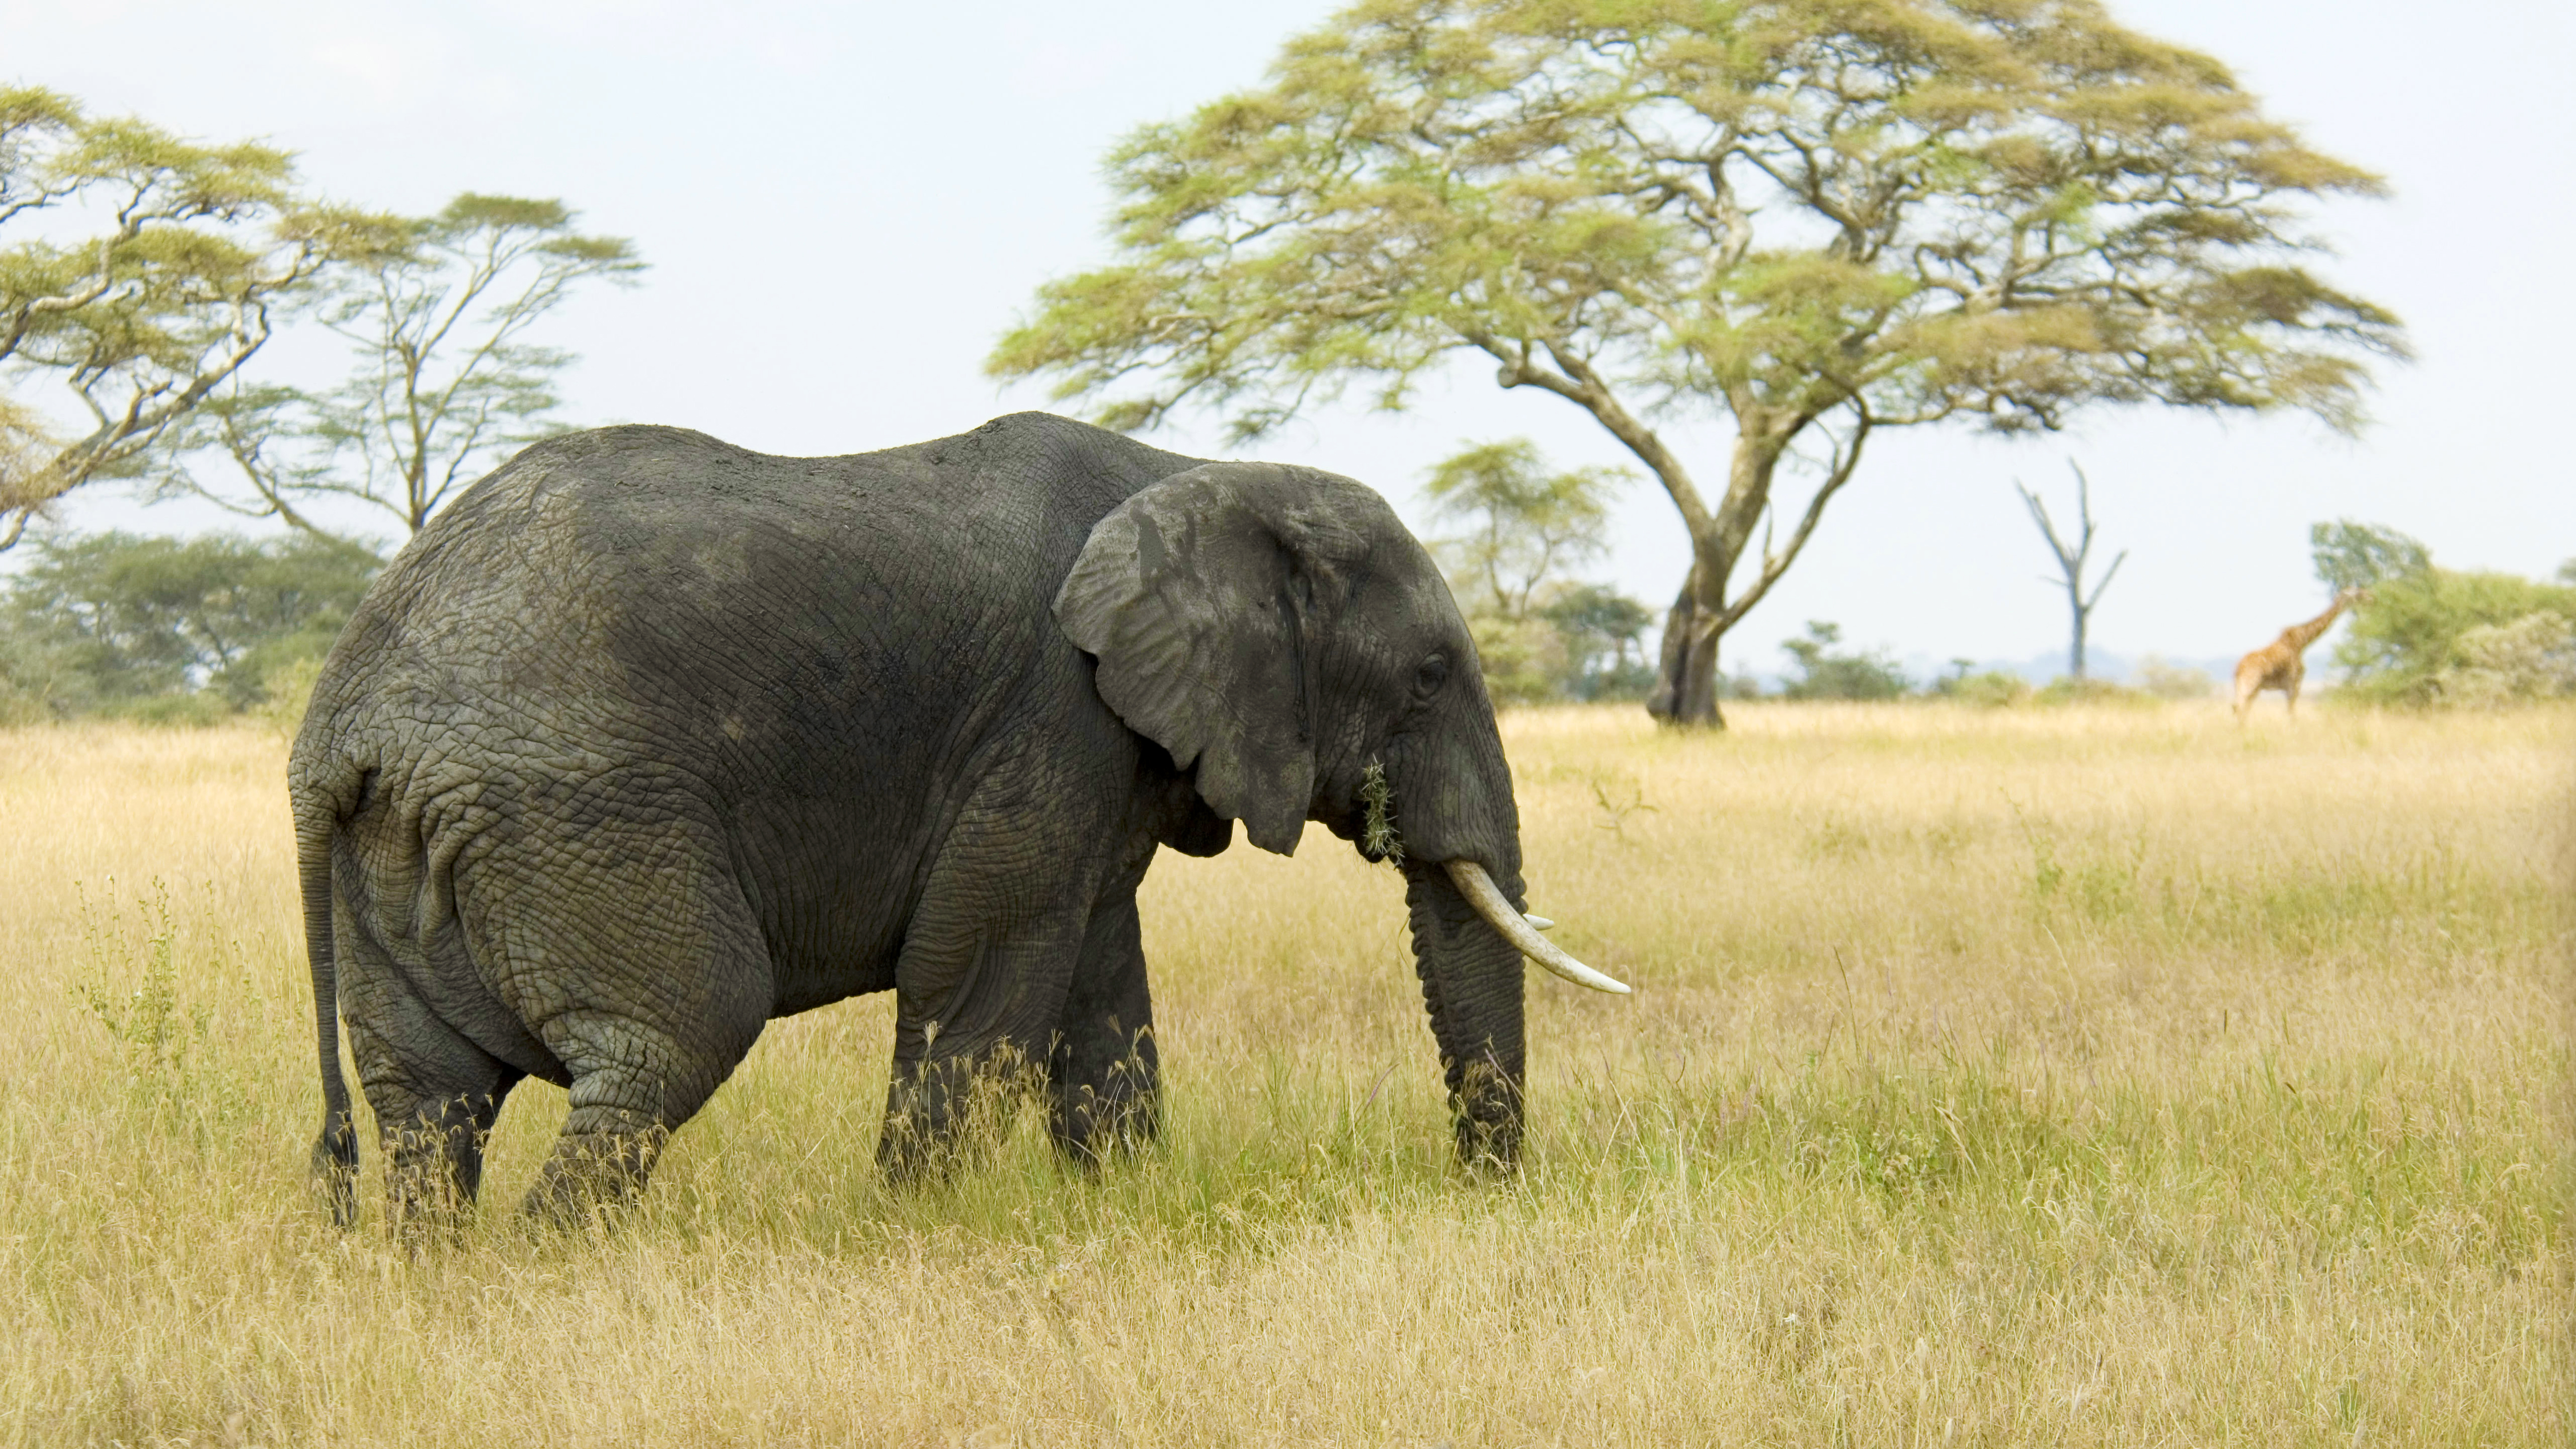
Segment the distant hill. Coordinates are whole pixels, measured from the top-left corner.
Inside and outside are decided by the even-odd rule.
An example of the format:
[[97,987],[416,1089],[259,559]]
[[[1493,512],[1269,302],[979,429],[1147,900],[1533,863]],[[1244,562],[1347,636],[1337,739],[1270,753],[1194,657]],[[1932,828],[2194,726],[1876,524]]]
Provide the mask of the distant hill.
[[[2019,675],[2036,686],[2045,685],[2066,673],[2067,655],[2062,648],[2018,659],[1980,659],[1971,666],[1970,673],[1998,671]],[[2138,662],[2149,656],[2125,654],[2096,648],[2088,650],[2088,673],[2094,678],[2122,684],[2135,684]],[[2197,657],[2164,655],[2163,662],[2177,667],[2197,669],[2209,676],[2215,688],[2223,690],[2237,662],[2238,655]],[[1918,653],[1902,657],[1900,667],[1914,687],[1920,689],[1956,669],[1949,660]],[[1766,692],[1778,691],[1789,676],[1783,669],[1756,669],[1752,671]],[[2319,664],[2319,655],[2311,654],[2312,670]]]
[[[2000,671],[2017,674],[2037,685],[2044,685],[2067,673],[2067,652],[2061,648],[2015,660],[2001,659],[1979,661],[1970,672]],[[2130,655],[2097,648],[2088,649],[2088,674],[2093,678],[2119,683],[2134,683],[2138,663],[2148,655]],[[2215,682],[2223,682],[2231,676],[2239,655],[2196,657],[2162,655],[2163,662],[2171,666],[2200,669]],[[1923,656],[1909,656],[1904,666],[1912,679],[1926,680],[1951,671],[1950,663]]]

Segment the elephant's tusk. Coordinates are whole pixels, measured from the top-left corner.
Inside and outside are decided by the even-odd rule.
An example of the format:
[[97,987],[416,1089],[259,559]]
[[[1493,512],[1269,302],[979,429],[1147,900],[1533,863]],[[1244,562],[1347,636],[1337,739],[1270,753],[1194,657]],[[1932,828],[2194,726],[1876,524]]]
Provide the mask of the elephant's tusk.
[[1610,993],[1627,994],[1632,988],[1583,964],[1545,940],[1522,914],[1514,910],[1484,869],[1472,860],[1454,859],[1445,863],[1445,871],[1480,916],[1512,945],[1532,961],[1571,982]]
[[1553,929],[1556,923],[1552,919],[1528,913],[1525,918],[1534,928],[1542,932]]

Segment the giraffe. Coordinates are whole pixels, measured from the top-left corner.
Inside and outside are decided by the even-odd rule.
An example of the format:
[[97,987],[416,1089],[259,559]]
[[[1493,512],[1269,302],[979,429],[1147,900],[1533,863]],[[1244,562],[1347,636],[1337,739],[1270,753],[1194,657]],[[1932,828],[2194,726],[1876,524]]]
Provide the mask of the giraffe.
[[2234,713],[2242,724],[2259,692],[2270,688],[2284,691],[2292,716],[2304,677],[2303,653],[2345,610],[2369,598],[2366,591],[2356,587],[2340,590],[2327,610],[2312,619],[2286,628],[2274,642],[2241,657],[2234,675]]

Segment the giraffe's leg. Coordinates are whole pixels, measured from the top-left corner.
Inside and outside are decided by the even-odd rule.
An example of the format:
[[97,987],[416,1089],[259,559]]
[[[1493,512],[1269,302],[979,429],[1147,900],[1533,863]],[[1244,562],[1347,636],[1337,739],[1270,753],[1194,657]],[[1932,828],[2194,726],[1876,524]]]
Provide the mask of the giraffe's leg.
[[2303,681],[2303,665],[2294,662],[2283,686],[2287,699],[2289,715],[2295,719],[2296,706]]

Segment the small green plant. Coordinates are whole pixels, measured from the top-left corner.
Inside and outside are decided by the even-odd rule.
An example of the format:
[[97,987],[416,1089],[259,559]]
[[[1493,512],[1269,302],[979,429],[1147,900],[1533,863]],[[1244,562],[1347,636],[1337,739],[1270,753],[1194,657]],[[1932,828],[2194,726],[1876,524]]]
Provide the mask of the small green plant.
[[120,993],[112,983],[121,972],[123,917],[114,900],[111,882],[103,921],[91,912],[85,893],[75,887],[84,923],[84,940],[90,971],[75,988],[83,1003],[117,1043],[127,1068],[129,1085],[144,1099],[176,1099],[190,1071],[192,1054],[206,1041],[211,1009],[203,1004],[183,1008],[177,992],[173,945],[176,932],[165,883],[155,879],[151,895],[137,901],[153,934],[145,940],[141,982]]
[[2033,863],[2032,878],[2034,903],[2044,905],[2053,897],[2067,875],[2066,867],[2057,860],[2055,843],[2051,837],[2031,824],[2018,802],[2007,795],[2006,800],[2031,852]]

